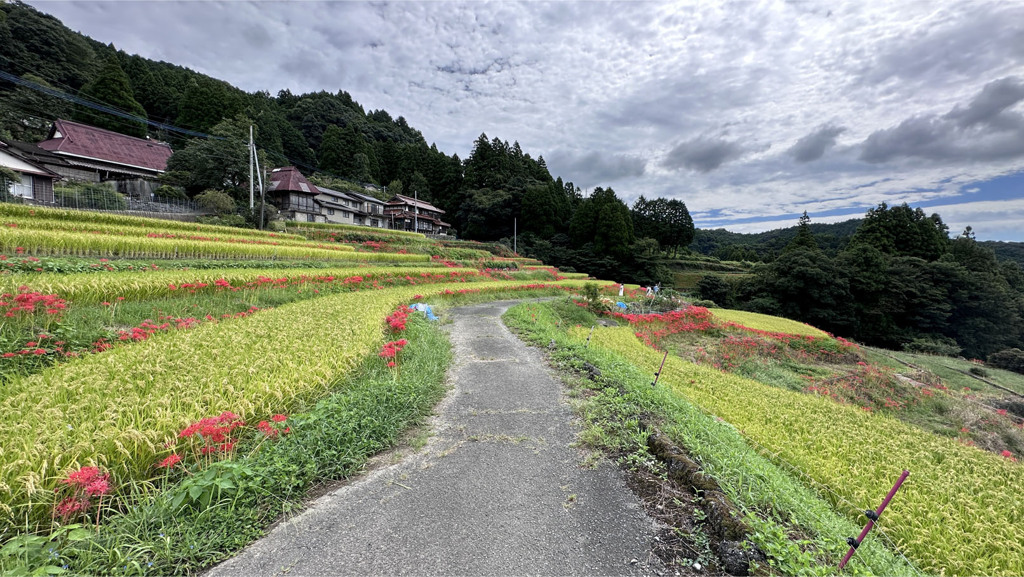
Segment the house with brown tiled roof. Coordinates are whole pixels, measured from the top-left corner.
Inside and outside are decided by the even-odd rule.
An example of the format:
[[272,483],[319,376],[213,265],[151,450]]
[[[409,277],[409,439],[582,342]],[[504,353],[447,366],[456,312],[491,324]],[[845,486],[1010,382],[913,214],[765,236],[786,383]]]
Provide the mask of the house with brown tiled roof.
[[293,220],[303,222],[326,222],[320,203],[315,199],[320,193],[318,188],[310,182],[293,166],[274,168],[269,176],[268,187],[268,201],[277,206],[286,220]]
[[159,185],[158,178],[166,169],[167,160],[173,154],[170,146],[164,143],[130,136],[72,121],[58,119],[54,123],[48,139],[38,143],[38,148],[50,152],[64,161],[65,165],[46,167],[70,179],[94,182],[112,182],[118,191],[133,196],[142,196],[153,191]]
[[384,205],[384,214],[391,224],[392,229],[412,231],[433,235],[447,235],[451,225],[440,219],[444,211],[426,202],[402,195],[395,195]]
[[21,179],[13,183],[8,191],[1,191],[16,197],[42,204],[54,203],[53,182],[60,179],[60,175],[40,164],[22,153],[15,144],[24,144],[0,140],[0,166],[13,170]]

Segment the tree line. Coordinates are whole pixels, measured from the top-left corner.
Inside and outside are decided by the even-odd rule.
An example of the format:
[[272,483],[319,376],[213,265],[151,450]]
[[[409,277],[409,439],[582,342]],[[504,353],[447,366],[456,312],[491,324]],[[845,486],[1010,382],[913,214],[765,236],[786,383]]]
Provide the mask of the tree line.
[[789,242],[772,262],[759,265],[748,279],[732,284],[714,276],[702,279],[697,291],[718,304],[797,319],[845,337],[881,347],[980,358],[1024,343],[1024,273],[1018,262],[998,259],[991,248],[977,241],[970,227],[952,239],[940,216],[904,205],[890,207],[884,203],[868,211],[842,250],[830,255],[818,243],[805,212]]

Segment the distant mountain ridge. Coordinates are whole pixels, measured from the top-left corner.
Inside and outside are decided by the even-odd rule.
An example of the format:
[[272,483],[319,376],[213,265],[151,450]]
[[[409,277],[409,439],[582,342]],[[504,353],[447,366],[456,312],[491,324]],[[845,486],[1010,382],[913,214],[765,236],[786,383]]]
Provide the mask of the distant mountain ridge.
[[[798,227],[795,223],[792,227],[771,230],[759,233],[740,233],[728,231],[724,229],[696,229],[694,240],[690,247],[693,251],[708,256],[713,256],[723,260],[742,261],[772,261],[797,235]],[[819,246],[827,253],[833,256],[844,249],[863,220],[858,218],[836,223],[811,223],[810,228]],[[1015,262],[1024,268],[1024,242],[992,241],[979,241],[978,244],[994,251],[999,260]]]

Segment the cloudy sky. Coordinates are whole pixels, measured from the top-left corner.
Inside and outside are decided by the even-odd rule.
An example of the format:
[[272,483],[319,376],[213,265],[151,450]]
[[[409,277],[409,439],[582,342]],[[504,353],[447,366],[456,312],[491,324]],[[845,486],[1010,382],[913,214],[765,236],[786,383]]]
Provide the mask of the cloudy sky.
[[552,173],[585,188],[612,186],[629,204],[640,194],[684,199],[699,227],[751,232],[792,225],[804,210],[818,223],[857,217],[880,202],[911,204],[942,215],[954,234],[971,224],[979,239],[1024,241],[1024,3],[934,0],[826,2],[805,1],[512,3],[382,2],[58,2],[34,0],[30,3],[79,31],[133,53],[186,66],[248,90],[347,91],[368,110],[381,108],[406,119],[442,150],[465,158],[478,134],[519,142],[525,151],[544,156]]

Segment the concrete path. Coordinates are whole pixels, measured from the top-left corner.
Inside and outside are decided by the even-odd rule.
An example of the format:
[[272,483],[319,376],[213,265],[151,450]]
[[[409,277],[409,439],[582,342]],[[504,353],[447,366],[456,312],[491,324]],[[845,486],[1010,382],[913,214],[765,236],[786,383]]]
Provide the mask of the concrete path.
[[635,575],[665,572],[649,548],[656,529],[616,468],[606,463],[596,468],[581,467],[581,452],[571,447],[577,433],[561,394],[561,385],[549,373],[540,353],[519,341],[501,324],[500,315],[513,303],[490,303],[452,310],[449,329],[455,348],[455,363],[449,375],[453,387],[433,422],[435,435],[423,450],[391,466],[384,467],[318,500],[303,513],[276,527],[269,535],[211,571],[210,575],[329,575],[350,574],[407,575]]

